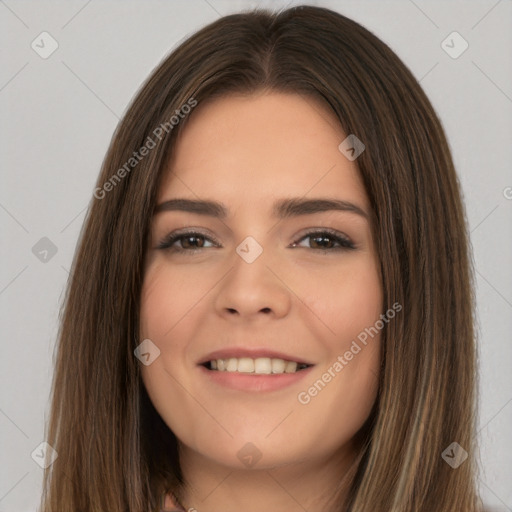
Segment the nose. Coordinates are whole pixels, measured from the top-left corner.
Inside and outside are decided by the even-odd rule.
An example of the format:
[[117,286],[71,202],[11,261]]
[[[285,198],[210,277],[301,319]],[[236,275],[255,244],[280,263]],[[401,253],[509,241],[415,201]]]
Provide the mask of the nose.
[[215,299],[215,307],[218,314],[232,319],[236,317],[245,321],[261,317],[281,318],[287,315],[291,307],[293,293],[281,267],[268,259],[264,250],[255,260],[245,259],[237,254],[233,258],[231,267],[219,284],[217,295]]

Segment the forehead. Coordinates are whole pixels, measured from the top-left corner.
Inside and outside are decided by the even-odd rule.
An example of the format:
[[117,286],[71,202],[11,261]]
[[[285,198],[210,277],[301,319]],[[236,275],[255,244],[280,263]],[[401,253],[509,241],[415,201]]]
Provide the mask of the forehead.
[[248,96],[230,95],[198,105],[178,139],[162,180],[158,200],[162,201],[172,196],[222,197],[226,202],[259,203],[266,197],[303,196],[309,193],[358,199],[362,206],[368,206],[363,184],[355,162],[348,160],[337,148],[346,137],[335,115],[321,102],[313,98],[295,94],[265,92]]

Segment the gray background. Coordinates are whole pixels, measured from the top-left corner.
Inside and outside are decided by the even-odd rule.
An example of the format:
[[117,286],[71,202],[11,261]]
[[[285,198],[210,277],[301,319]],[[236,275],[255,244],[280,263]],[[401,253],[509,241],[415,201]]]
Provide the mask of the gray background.
[[[58,314],[77,239],[101,164],[113,131],[137,88],[164,56],[189,34],[222,15],[257,6],[281,6],[302,3],[213,0],[173,1],[80,1],[55,2],[0,0],[0,24],[2,64],[0,71],[1,145],[2,188],[0,194],[1,263],[0,270],[0,302],[2,342],[0,408],[0,512],[35,511],[39,500],[42,470],[30,456],[43,440],[43,428],[48,412]],[[511,0],[453,1],[402,0],[398,1],[314,1],[308,3],[333,8],[361,23],[392,47],[421,82],[444,124],[464,191],[476,267],[481,376],[481,405],[479,414],[482,472],[479,482],[484,500],[498,510],[512,510],[511,463],[512,389],[512,345],[510,337],[512,322],[512,175]],[[454,59],[443,50],[441,42],[455,30],[470,44],[465,53]],[[43,31],[48,31],[60,46],[45,60],[30,47]],[[56,254],[34,254],[48,243],[45,236],[56,246]]]

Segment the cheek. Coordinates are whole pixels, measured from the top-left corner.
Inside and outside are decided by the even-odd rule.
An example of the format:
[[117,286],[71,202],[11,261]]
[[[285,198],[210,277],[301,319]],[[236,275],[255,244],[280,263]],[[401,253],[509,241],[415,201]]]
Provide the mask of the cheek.
[[340,350],[349,341],[355,337],[366,328],[374,324],[382,312],[383,303],[381,279],[377,263],[371,256],[365,258],[359,258],[352,264],[330,271],[328,275],[316,276],[306,281],[306,286],[302,292],[307,299],[309,307],[329,330],[331,334],[326,336],[324,331],[324,338],[330,346]]
[[[186,370],[186,352],[188,340],[192,339],[199,323],[199,300],[204,294],[204,278],[202,288],[194,275],[187,274],[187,278],[183,279],[183,273],[169,270],[169,266],[162,262],[147,269],[141,294],[140,315],[140,339],[150,339],[160,350],[159,356],[149,365],[141,365],[141,374],[144,385],[155,408],[169,427],[180,438],[194,431],[194,419],[200,414],[194,409],[198,407],[184,389],[192,389],[193,385]],[[176,409],[183,414],[175,415]]]
[[314,378],[304,383],[298,401],[306,423],[311,423],[308,428],[315,428],[317,420],[323,420],[318,435],[324,435],[332,442],[346,440],[357,431],[368,417],[377,395],[381,348],[381,329],[375,328],[381,316],[383,304],[381,279],[376,258],[361,259],[349,269],[331,273],[329,279],[322,281],[322,286],[315,289],[309,300],[310,307],[329,329],[330,334],[324,329],[323,341],[326,352],[326,357]]
[[184,338],[175,334],[181,332],[189,326],[194,325],[194,313],[200,300],[205,294],[208,288],[204,278],[194,274],[177,272],[164,262],[154,266],[148,270],[144,280],[141,296],[140,316],[141,322],[141,336],[157,340],[161,343],[166,343],[172,338],[174,346],[179,345],[179,340]]
[[[168,273],[163,265],[156,265],[147,271],[141,294],[140,315],[140,340],[149,339],[159,350],[159,356],[149,365],[141,365],[141,372],[144,383],[155,404],[160,404],[159,411],[165,410],[168,405],[163,401],[168,402],[179,398],[176,388],[176,378],[182,380],[179,374],[183,366],[176,363],[182,359],[186,349],[186,342],[190,335],[187,331],[196,323],[194,319],[194,312],[189,305],[195,302],[191,291],[193,287],[185,286],[178,272]],[[184,292],[177,294],[178,289]]]

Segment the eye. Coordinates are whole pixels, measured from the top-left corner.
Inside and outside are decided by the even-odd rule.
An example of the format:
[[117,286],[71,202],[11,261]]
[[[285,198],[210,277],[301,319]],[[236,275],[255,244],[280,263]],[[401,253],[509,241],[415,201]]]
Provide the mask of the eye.
[[[319,250],[335,251],[342,250],[352,250],[357,248],[350,239],[342,233],[328,229],[324,229],[322,230],[310,231],[297,241],[292,244],[293,247],[302,247],[297,244],[301,241],[309,238],[314,243],[312,249]],[[338,246],[333,246],[333,244],[338,244]]]
[[[216,241],[199,232],[191,231],[170,233],[161,241],[157,247],[157,249],[164,249],[171,250],[175,252],[195,252],[205,248],[205,240],[212,242],[218,245]],[[178,241],[182,247],[175,245]]]
[[[213,238],[197,231],[187,231],[183,232],[174,232],[164,237],[156,248],[181,253],[191,253],[200,252],[202,249],[211,248],[204,243],[213,243],[213,246],[220,247],[220,243]],[[307,247],[299,245],[300,242],[309,238],[313,242],[313,246],[308,247],[314,250],[333,251],[357,249],[356,247],[346,235],[337,231],[323,228],[325,229],[319,230],[309,231],[297,241],[292,243],[290,247]]]

